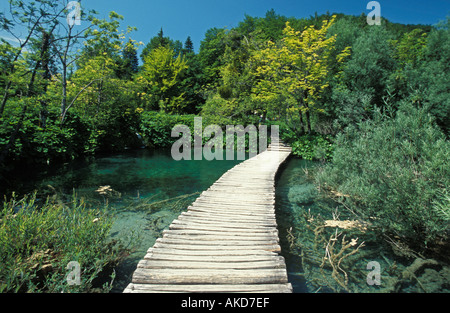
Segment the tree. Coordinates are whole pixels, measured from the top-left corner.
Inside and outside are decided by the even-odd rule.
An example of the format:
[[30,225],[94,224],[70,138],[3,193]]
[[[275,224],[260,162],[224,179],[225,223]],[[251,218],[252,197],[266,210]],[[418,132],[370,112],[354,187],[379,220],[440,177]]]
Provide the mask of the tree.
[[393,40],[392,43],[395,48],[395,56],[399,61],[401,67],[403,68],[409,64],[414,67],[418,66],[417,65],[423,58],[427,40],[427,34],[422,29],[418,28],[410,32],[404,34],[400,40]]
[[[19,118],[10,134],[9,139],[0,153],[0,165],[4,162],[16,142],[17,138],[25,120],[30,104],[40,101],[41,103],[45,100],[39,99],[42,93],[35,90],[35,82],[39,72],[45,65],[44,72],[50,68],[48,66],[50,42],[55,43],[52,35],[56,28],[62,24],[58,21],[64,14],[65,5],[62,10],[60,4],[62,3],[42,0],[34,2],[28,3],[10,0],[10,10],[11,20],[7,19],[3,13],[0,17],[0,21],[3,29],[10,33],[19,43],[19,48],[12,50],[15,54],[6,72],[9,77],[7,77],[2,101],[0,105],[0,116],[3,114],[7,103],[12,94],[9,90],[13,87],[14,77],[17,73],[16,70],[27,46],[38,32],[42,32],[42,43],[36,51],[38,56],[34,59],[34,63],[29,69],[23,77],[28,80],[25,93],[21,93],[19,103],[22,107]],[[14,33],[14,27],[22,27],[27,30],[26,38],[23,40]]]
[[398,63],[398,67],[390,75],[388,83],[388,89],[398,102],[407,99],[412,102],[418,107],[426,107],[435,118],[437,123],[448,136],[450,132],[450,100],[448,87],[450,83],[450,78],[447,74],[450,70],[450,47],[448,43],[450,39],[450,17],[446,22],[442,22],[428,33],[421,28],[416,28],[409,32],[405,33],[397,40],[392,41],[394,52],[393,56]]
[[382,107],[384,104],[383,98],[387,95],[387,90],[388,80],[391,74],[396,69],[396,61],[392,58],[393,54],[393,49],[390,43],[392,36],[383,26],[371,26],[361,35],[357,38],[352,49],[352,56],[345,66],[343,74],[342,81],[349,90],[353,92],[363,93],[372,98],[371,106],[377,105]]
[[201,41],[200,50],[198,56],[201,66],[203,70],[202,84],[204,89],[209,90],[214,90],[218,86],[220,79],[220,68],[223,64],[222,57],[224,53],[226,48],[225,39],[227,31],[225,29],[214,28],[207,30],[204,40]]
[[182,51],[182,43],[178,40],[175,41],[169,38],[170,37],[165,37],[164,34],[162,27],[161,29],[158,33],[157,36],[151,38],[149,42],[144,48],[140,56],[143,62],[145,62],[145,58],[152,52],[152,50],[156,49],[160,47],[168,47],[174,50],[174,57],[177,57]]
[[185,42],[184,47],[184,53],[194,53],[194,46],[190,36],[188,36]]
[[326,37],[329,27],[333,24],[335,17],[331,19],[323,21],[322,27],[317,30],[312,26],[306,28],[302,33],[293,29],[288,21],[283,32],[283,37],[279,44],[269,41],[265,49],[255,51],[253,58],[257,64],[255,74],[258,80],[253,90],[255,100],[273,104],[267,110],[274,109],[278,106],[285,106],[282,110],[284,114],[289,113],[296,113],[299,118],[301,129],[309,133],[312,131],[311,120],[311,114],[320,112],[321,108],[317,106],[321,94],[329,85],[328,81],[330,68],[332,63],[342,63],[349,54],[349,49],[347,48],[340,52],[335,59],[331,58],[337,36]]
[[175,52],[169,47],[160,46],[161,47],[154,49],[145,57],[142,75],[147,84],[147,90],[151,98],[150,103],[150,107],[159,109],[165,112],[169,112],[173,113],[177,112],[181,112],[184,106],[183,95],[178,89],[182,72],[188,68],[185,59],[181,56],[175,57]]
[[137,54],[137,48],[133,40],[129,39],[129,40],[125,46],[122,51],[122,58],[119,65],[119,70],[118,75],[120,78],[124,78],[130,80],[133,76],[138,73],[139,69],[139,62]]

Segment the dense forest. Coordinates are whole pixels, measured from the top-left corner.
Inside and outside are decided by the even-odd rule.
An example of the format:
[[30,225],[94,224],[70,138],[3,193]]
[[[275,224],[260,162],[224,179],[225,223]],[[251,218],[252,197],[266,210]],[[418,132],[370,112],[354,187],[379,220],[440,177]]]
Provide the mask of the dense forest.
[[[203,116],[203,125],[280,125],[282,139],[291,145],[297,157],[324,162],[314,179],[321,190],[333,196],[362,220],[369,220],[382,233],[390,233],[419,250],[448,241],[450,214],[450,143],[450,18],[435,26],[397,24],[382,18],[382,24],[369,26],[365,15],[324,14],[301,18],[284,17],[271,10],[263,17],[246,16],[234,29],[212,28],[207,31],[199,47],[194,47],[190,36],[184,42],[167,37],[162,28],[158,34],[149,34],[149,41],[143,44],[133,40],[133,26],[121,29],[122,15],[112,11],[107,19],[98,19],[94,11],[83,11],[82,25],[68,25],[63,1],[38,0],[33,2],[10,1],[11,12],[0,16],[1,30],[18,39],[18,45],[0,39],[0,157],[2,185],[7,186],[18,170],[38,166],[50,166],[101,153],[111,153],[142,146],[141,137],[148,147],[167,148],[177,139],[171,138],[171,129],[178,124],[192,126],[194,116]],[[17,29],[21,29],[22,37],[18,38]]]

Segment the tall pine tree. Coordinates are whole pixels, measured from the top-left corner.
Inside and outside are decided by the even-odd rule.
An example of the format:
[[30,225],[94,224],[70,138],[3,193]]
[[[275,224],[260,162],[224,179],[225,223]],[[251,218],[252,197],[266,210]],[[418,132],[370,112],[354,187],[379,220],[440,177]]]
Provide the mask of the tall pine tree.
[[121,62],[119,77],[127,79],[131,79],[134,74],[136,74],[139,70],[139,63],[137,54],[137,50],[132,41],[131,38],[125,46],[122,52],[122,62]]
[[194,46],[190,36],[188,36],[185,42],[184,47],[184,51],[186,54],[189,53],[193,53],[194,51]]

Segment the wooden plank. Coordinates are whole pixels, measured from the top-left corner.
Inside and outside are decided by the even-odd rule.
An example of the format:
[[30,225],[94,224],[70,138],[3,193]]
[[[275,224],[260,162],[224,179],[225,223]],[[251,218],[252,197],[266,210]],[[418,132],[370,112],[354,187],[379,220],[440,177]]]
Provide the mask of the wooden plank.
[[272,224],[256,223],[251,223],[243,221],[240,222],[232,221],[208,220],[201,220],[193,218],[187,218],[179,217],[178,219],[173,221],[172,224],[200,226],[202,225],[220,228],[220,229],[224,228],[253,229],[251,230],[261,229],[266,230],[272,228],[276,228],[276,226]]
[[190,261],[170,260],[172,261],[156,260],[148,260],[144,259],[139,262],[137,268],[154,269],[266,269],[277,268],[285,269],[285,265],[284,260],[271,260],[248,262],[212,262]]
[[278,234],[278,231],[276,229],[266,228],[249,228],[227,227],[222,227],[220,228],[212,226],[200,224],[188,224],[176,223],[172,223],[169,227],[170,230],[201,230],[221,232],[228,233],[255,233],[270,234],[274,234],[272,233]]
[[224,238],[229,238],[233,237],[240,240],[251,240],[257,238],[278,238],[278,232],[274,231],[265,233],[259,233],[232,231],[226,232],[215,229],[211,230],[199,229],[172,229],[170,230],[163,230],[163,235],[169,234],[173,234],[191,236],[210,236]]
[[215,284],[203,285],[180,285],[182,284],[175,285],[135,284],[133,283],[128,285],[124,292],[127,293],[152,293],[156,292],[167,293],[235,293],[292,293],[292,288],[291,284],[257,284],[249,285],[219,285]]
[[274,190],[268,190],[270,189],[264,190],[259,189],[257,190],[250,190],[246,188],[240,189],[216,186],[212,186],[206,191],[204,192],[213,195],[220,195],[218,194],[227,195],[240,195],[246,196],[244,195],[264,196],[271,199],[275,197],[274,192]]
[[212,250],[214,251],[206,250],[186,250],[174,249],[158,247],[159,248],[151,248],[151,253],[171,254],[175,255],[196,256],[246,256],[253,255],[275,256],[278,254],[270,251],[260,250]]
[[210,263],[214,262],[225,263],[253,262],[262,261],[272,261],[277,260],[281,258],[283,263],[285,259],[280,256],[274,255],[266,255],[262,254],[254,255],[204,255],[200,256],[196,255],[181,255],[166,253],[162,253],[165,251],[153,251],[148,253],[144,257],[145,260],[154,260],[177,261],[186,261],[203,262]]
[[277,244],[273,244],[255,245],[257,244],[249,245],[237,245],[235,246],[214,244],[210,245],[205,244],[201,245],[191,244],[182,244],[163,242],[156,242],[153,247],[153,249],[163,248],[164,249],[174,249],[186,251],[215,251],[213,252],[222,251],[232,251],[238,253],[242,251],[256,251],[264,250],[262,251],[281,252],[281,247]]
[[246,201],[244,200],[236,200],[232,201],[232,200],[227,201],[226,199],[211,199],[197,198],[197,200],[192,205],[199,204],[207,205],[211,206],[231,209],[237,209],[245,207],[250,208],[253,210],[257,210],[262,211],[270,210],[274,208],[274,203],[267,204],[247,203],[242,201]]
[[244,218],[240,219],[235,217],[231,218],[227,218],[226,216],[219,216],[215,215],[211,216],[205,215],[195,215],[183,214],[178,217],[178,220],[187,221],[195,221],[203,223],[215,222],[219,223],[223,223],[244,224],[258,225],[265,226],[270,227],[268,226],[276,227],[277,225],[275,219],[249,219],[251,218],[246,219]]
[[275,199],[275,194],[272,192],[269,193],[265,192],[256,191],[248,190],[240,192],[240,193],[235,191],[227,190],[229,191],[224,190],[216,191],[212,190],[208,190],[203,192],[199,197],[229,198],[230,195],[234,197],[240,198],[244,198],[249,200],[272,201]]
[[251,222],[252,221],[272,222],[276,222],[275,213],[267,216],[263,215],[259,216],[251,215],[237,215],[233,213],[223,212],[225,211],[210,213],[212,212],[192,211],[188,211],[183,213],[182,211],[181,216],[202,218],[225,219],[229,221],[233,221],[235,220],[242,221],[242,220]]
[[237,241],[254,243],[259,241],[266,242],[278,241],[278,236],[274,233],[266,235],[261,234],[243,233],[235,233],[213,232],[209,232],[186,230],[167,230],[163,232],[163,238],[172,238],[177,239],[182,238],[190,240],[207,241],[211,240],[215,241],[219,240],[226,241]]
[[279,283],[281,284],[288,283],[287,278],[286,270],[282,269],[260,269],[256,270],[216,269],[146,269],[138,268],[133,275],[133,283],[144,284],[230,284],[270,284]]
[[235,210],[231,210],[228,208],[219,207],[205,204],[201,204],[197,203],[198,204],[188,207],[188,212],[201,212],[213,214],[219,214],[221,213],[232,214],[235,216],[252,216],[271,217],[275,217],[275,209],[261,212],[257,212],[251,211],[246,208],[240,208]]
[[256,194],[254,195],[250,193],[244,194],[217,192],[207,191],[209,192],[205,192],[198,197],[199,199],[212,200],[218,200],[225,201],[229,202],[231,196],[233,202],[238,202],[245,199],[245,203],[268,204],[275,205],[275,196],[273,195],[269,197],[261,194],[260,195]]
[[156,242],[161,243],[170,244],[189,245],[204,246],[202,245],[215,246],[213,245],[220,246],[250,246],[248,245],[255,246],[263,246],[278,245],[278,240],[262,240],[258,242],[253,241],[235,240],[227,239],[229,240],[217,240],[219,239],[213,240],[214,239],[209,240],[189,239],[185,237],[173,238],[165,237],[156,239]]

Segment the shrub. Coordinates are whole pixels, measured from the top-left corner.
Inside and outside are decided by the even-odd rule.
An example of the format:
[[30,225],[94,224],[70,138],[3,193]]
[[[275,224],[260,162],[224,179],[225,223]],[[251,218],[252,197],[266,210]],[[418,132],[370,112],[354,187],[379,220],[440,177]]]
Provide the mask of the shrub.
[[291,145],[293,154],[302,158],[306,160],[328,160],[332,157],[333,151],[333,145],[330,138],[328,136],[318,135],[305,135],[295,140]]
[[415,242],[423,244],[441,235],[448,227],[448,222],[436,208],[445,203],[442,196],[450,182],[450,143],[436,126],[432,117],[426,113],[426,109],[415,109],[409,103],[401,106],[395,118],[382,117],[380,113],[372,120],[361,123],[357,127],[353,126],[347,128],[345,132],[337,137],[332,163],[328,164],[317,176],[319,186],[328,188],[338,195],[348,208],[362,218],[372,223],[374,227],[385,233],[393,234]]
[[[86,292],[91,291],[98,276],[104,269],[117,263],[121,252],[116,243],[109,241],[109,235],[112,224],[112,217],[103,210],[88,209],[83,202],[74,199],[67,205],[48,201],[40,205],[36,202],[36,194],[20,200],[12,199],[4,202],[0,212],[0,292]],[[69,272],[66,268],[72,261],[79,262],[81,269],[80,286],[69,286],[66,279]]]
[[187,125],[192,131],[194,128],[194,115],[173,115],[162,112],[149,111],[142,113],[141,120],[140,129],[144,138],[149,146],[164,148],[170,147],[179,138],[171,138],[171,130],[177,125]]

